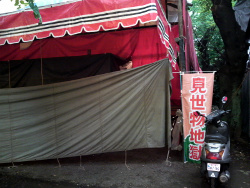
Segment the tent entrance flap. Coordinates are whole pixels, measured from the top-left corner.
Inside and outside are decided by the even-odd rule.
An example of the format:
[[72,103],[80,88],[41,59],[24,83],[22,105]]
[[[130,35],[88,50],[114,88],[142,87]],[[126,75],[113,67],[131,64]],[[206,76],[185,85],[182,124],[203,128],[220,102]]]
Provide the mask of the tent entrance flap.
[[0,121],[0,163],[16,162],[48,159],[68,157],[98,153],[129,150],[139,148],[165,147],[165,130],[168,131],[170,127],[170,113],[166,112],[170,109],[170,91],[169,84],[172,77],[171,66],[167,58],[151,64],[124,71],[119,71],[71,81],[32,87],[12,88],[1,89],[0,100],[0,112],[1,116]]

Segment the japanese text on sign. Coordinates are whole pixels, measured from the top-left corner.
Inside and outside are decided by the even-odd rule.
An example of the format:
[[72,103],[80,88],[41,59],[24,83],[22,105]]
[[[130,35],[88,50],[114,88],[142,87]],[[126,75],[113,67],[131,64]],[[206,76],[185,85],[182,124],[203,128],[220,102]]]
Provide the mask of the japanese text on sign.
[[200,116],[197,117],[193,115],[194,110],[195,111],[200,111],[202,114],[202,111],[206,111],[206,103],[207,99],[205,94],[207,93],[206,82],[206,77],[193,77],[192,79],[191,86],[191,90],[189,90],[190,96],[189,100],[191,108],[191,112],[189,114],[189,122],[191,126],[190,132],[190,136],[189,141],[195,143],[195,145],[191,144],[190,144],[189,148],[190,152],[189,154],[189,158],[196,161],[200,160],[202,145],[204,142],[205,135],[205,131],[201,129],[204,125],[205,121],[205,118]]

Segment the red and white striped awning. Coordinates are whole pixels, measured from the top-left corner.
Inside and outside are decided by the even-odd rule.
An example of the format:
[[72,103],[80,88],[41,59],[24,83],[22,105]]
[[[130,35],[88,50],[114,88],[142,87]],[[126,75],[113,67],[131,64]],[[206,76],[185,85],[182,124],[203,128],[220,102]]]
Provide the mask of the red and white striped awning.
[[51,6],[38,7],[41,15],[43,23],[39,26],[38,20],[34,18],[33,12],[31,9],[7,14],[0,15],[0,45],[17,43],[22,42],[29,42],[37,39],[41,39],[49,37],[62,37],[66,35],[74,35],[85,32],[93,32],[113,30],[120,28],[126,28],[157,21],[158,31],[163,43],[168,50],[172,61],[175,62],[175,57],[173,49],[169,41],[170,41],[169,37],[170,27],[160,3],[159,0],[142,0],[138,1],[132,0],[121,0],[117,1],[111,0],[77,0],[61,4],[55,4]]
[[117,1],[105,0],[80,0],[65,4],[59,4],[52,7],[45,7],[39,8],[43,21],[42,25],[38,25],[38,20],[34,18],[32,10],[24,11],[23,12],[0,16],[0,46],[6,43],[10,44],[15,43],[32,41],[35,39],[39,39],[46,38],[50,36],[57,37],[62,37],[67,34],[72,35],[84,32],[95,32],[104,30],[104,31],[117,29],[121,27],[125,28],[134,26],[139,23],[147,23],[153,21],[157,21],[158,19],[157,9],[155,0],[142,0],[138,1],[130,0],[121,0]]

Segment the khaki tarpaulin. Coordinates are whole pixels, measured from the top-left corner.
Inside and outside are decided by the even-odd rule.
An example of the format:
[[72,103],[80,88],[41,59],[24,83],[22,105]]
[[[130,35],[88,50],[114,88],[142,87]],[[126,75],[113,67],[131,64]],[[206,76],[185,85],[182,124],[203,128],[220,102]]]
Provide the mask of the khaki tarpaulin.
[[167,132],[168,142],[170,145],[170,81],[172,78],[171,66],[167,59],[165,59],[154,63],[133,69],[105,74],[77,80],[41,86],[3,89],[0,90],[0,163],[18,162],[68,157],[84,155],[107,152],[129,150],[139,148],[165,147],[165,133]]

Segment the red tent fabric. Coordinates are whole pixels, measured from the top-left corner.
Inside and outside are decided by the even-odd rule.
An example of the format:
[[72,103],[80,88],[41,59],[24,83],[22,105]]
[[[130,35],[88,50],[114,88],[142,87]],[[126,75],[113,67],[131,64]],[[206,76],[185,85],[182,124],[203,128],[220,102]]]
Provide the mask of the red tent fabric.
[[58,38],[67,35],[75,35],[81,33],[114,30],[121,28],[129,28],[151,23],[157,21],[158,32],[162,42],[168,50],[169,59],[172,63],[176,63],[175,44],[171,35],[170,25],[166,19],[164,8],[163,8],[158,0],[139,0],[141,1],[127,0],[114,1],[106,0],[91,0],[79,1],[80,0],[65,4],[60,4],[50,7],[39,7],[42,18],[43,24],[38,26],[38,21],[35,19],[31,10],[26,10],[22,12],[0,15],[0,45],[33,41],[36,39],[42,39],[50,37]]
[[77,56],[88,55],[89,52],[92,55],[108,53],[111,53],[125,59],[132,59],[133,63],[133,67],[136,67],[151,63],[161,59],[166,58],[166,50],[160,39],[156,27],[150,27],[148,28],[134,29],[124,30],[112,32],[106,32],[71,36],[67,36],[59,38],[48,38],[46,39],[33,41],[30,47],[24,50],[20,50],[20,44],[16,44],[0,46],[1,52],[0,57],[1,61],[44,58],[63,57]]
[[50,7],[40,8],[40,12],[42,17],[43,23],[38,26],[38,21],[34,18],[32,10],[22,12],[14,14],[6,15],[1,16],[0,23],[1,36],[0,40],[0,44],[4,44],[6,42],[10,44],[14,43],[32,41],[35,39],[39,39],[46,38],[50,36],[57,37],[62,37],[67,34],[72,35],[84,32],[95,32],[105,30],[105,31],[117,29],[120,27],[125,27],[123,28],[134,26],[138,24],[138,22],[145,23],[157,20],[157,9],[156,5],[157,1],[151,0],[142,0],[138,1],[128,0],[115,1],[105,0],[85,0],[83,1],[74,1],[76,2]]
[[[198,59],[195,50],[194,44],[193,31],[192,22],[190,17],[188,13],[186,8],[183,8],[183,22],[184,26],[183,29],[183,33],[185,37],[185,51],[186,67],[186,71],[201,71],[201,69],[199,66]],[[183,7],[186,7],[186,1],[184,0],[183,3]],[[190,69],[192,66],[192,70]]]
[[[151,63],[164,58],[168,57],[171,63],[174,71],[180,71],[176,62],[178,47],[174,39],[175,38],[170,25],[166,19],[164,7],[161,6],[160,0],[139,0],[141,1],[127,0],[112,1],[108,0],[78,0],[73,2],[65,4],[60,4],[50,7],[41,7],[39,8],[43,21],[43,25],[38,25],[38,20],[35,19],[31,10],[27,10],[22,12],[0,15],[0,61],[6,61],[28,59],[86,55],[89,51],[93,54],[111,53],[123,58],[131,58],[133,62],[133,67],[136,67]],[[176,77],[173,82],[173,93],[172,97],[173,101],[180,101],[180,95],[179,76],[173,75]],[[20,42],[33,42],[28,49],[20,50]],[[139,26],[153,23],[157,23],[155,27],[143,28],[139,28]],[[135,28],[133,29],[116,31],[123,28]],[[101,32],[104,31],[111,31],[116,30],[112,32]]]

